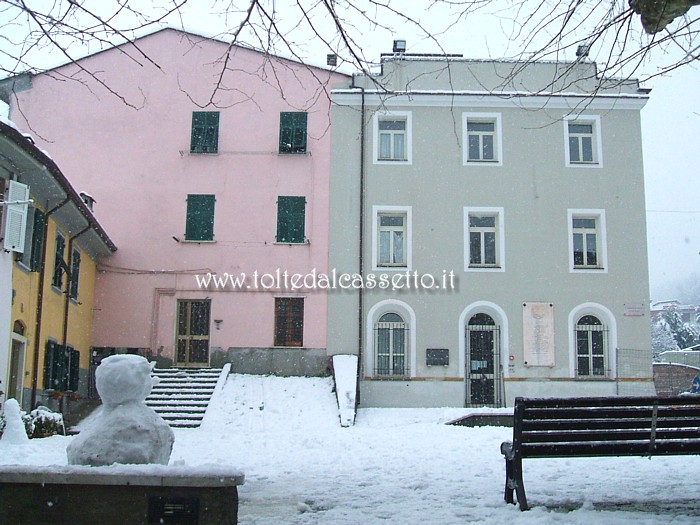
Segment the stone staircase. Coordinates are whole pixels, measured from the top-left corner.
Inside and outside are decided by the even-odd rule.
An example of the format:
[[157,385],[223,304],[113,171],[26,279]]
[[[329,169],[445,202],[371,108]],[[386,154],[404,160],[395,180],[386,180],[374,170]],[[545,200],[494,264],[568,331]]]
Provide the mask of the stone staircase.
[[172,428],[196,428],[200,426],[210,400],[221,377],[228,373],[229,365],[223,369],[201,368],[182,368],[154,369],[151,374],[158,379],[158,383],[146,399],[146,405],[154,409]]

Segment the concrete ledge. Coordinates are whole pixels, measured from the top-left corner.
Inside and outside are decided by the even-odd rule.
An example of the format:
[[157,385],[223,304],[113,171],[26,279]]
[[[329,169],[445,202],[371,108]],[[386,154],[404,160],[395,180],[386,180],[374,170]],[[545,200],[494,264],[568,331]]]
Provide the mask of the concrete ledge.
[[447,424],[451,425],[471,427],[491,426],[512,427],[513,425],[513,416],[512,412],[510,414],[502,413],[483,413],[469,414],[463,417],[447,422]]
[[0,483],[39,483],[85,485],[127,485],[150,486],[195,487],[213,487],[236,486],[244,484],[245,475],[239,470],[219,466],[205,467],[168,466],[162,465],[117,465],[96,467],[68,465],[39,467],[23,466],[0,466]]
[[83,525],[164,524],[171,523],[197,525],[237,525],[238,507],[237,486],[244,483],[244,474],[236,469],[213,466],[113,465],[105,467],[67,466],[30,467],[22,466],[0,466],[0,508],[2,512],[2,523],[22,524]]
[[322,377],[330,375],[328,355],[325,348],[287,347],[253,348],[231,347],[226,350],[219,348],[212,348],[210,354],[210,362],[213,367],[221,367],[226,363],[231,363],[231,373],[258,375],[297,376]]

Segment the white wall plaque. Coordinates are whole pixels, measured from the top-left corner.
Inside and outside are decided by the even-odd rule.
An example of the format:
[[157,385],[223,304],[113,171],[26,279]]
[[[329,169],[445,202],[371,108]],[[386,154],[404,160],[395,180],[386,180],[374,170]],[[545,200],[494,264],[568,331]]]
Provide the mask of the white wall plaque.
[[546,366],[550,367],[554,366],[555,362],[554,327],[553,304],[549,303],[523,303],[523,330],[524,352],[524,364],[527,366]]
[[645,316],[645,305],[642,303],[624,303],[624,316]]

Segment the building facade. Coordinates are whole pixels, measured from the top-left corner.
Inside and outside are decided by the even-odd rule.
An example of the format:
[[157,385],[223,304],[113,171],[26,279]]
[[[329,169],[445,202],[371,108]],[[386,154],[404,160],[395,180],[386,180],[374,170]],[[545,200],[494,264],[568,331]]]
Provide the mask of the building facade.
[[328,352],[359,354],[360,406],[511,406],[516,396],[636,395],[654,393],[649,329],[648,282],[640,112],[649,96],[635,81],[598,82],[594,63],[521,63],[465,60],[459,57],[425,57],[397,54],[383,57],[378,75],[359,75],[333,91],[333,152],[331,184],[330,267],[355,279],[329,295]]
[[0,296],[0,307],[4,312],[0,329],[0,389],[4,394],[0,401],[14,397],[27,410],[39,404],[69,409],[68,403],[77,401],[88,393],[91,356],[91,337],[97,262],[115,253],[116,247],[84,201],[52,159],[12,125],[0,121],[0,192],[3,196],[3,251],[2,286],[10,285],[11,293]]
[[77,184],[95,198],[101,219],[121,249],[108,262],[98,267],[93,343],[98,353],[138,352],[165,365],[206,367],[232,361],[234,372],[317,374],[326,371],[326,294],[285,284],[285,275],[327,272],[328,246],[328,192],[330,164],[330,83],[345,80],[345,76],[188,33],[166,29],[36,76],[7,78],[2,87],[12,115],[20,126],[32,126],[39,144],[47,143]]

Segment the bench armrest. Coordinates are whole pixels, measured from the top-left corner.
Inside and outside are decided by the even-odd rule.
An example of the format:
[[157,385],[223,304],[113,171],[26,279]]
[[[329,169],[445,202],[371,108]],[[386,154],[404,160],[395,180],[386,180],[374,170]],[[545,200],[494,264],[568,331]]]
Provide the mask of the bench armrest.
[[505,457],[506,459],[511,460],[515,457],[514,456],[513,443],[510,441],[504,441],[503,443],[502,441],[500,448],[501,452]]

